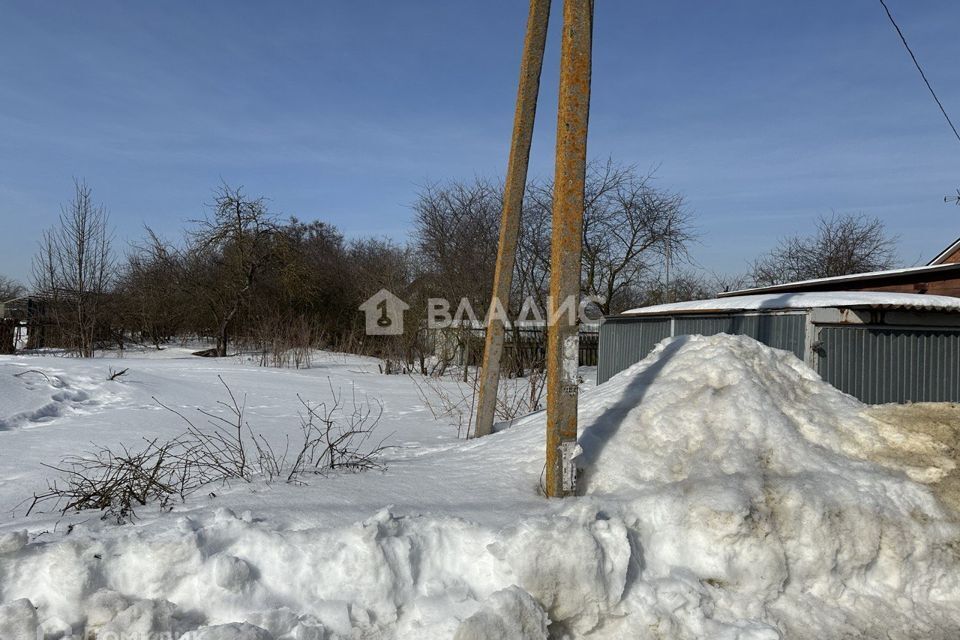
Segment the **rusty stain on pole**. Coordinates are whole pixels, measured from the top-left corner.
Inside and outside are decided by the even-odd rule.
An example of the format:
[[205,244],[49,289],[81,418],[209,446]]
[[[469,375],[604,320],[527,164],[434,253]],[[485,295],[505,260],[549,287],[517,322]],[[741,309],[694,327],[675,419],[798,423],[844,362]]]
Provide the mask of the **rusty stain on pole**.
[[511,145],[507,171],[497,257],[481,374],[474,436],[482,436],[491,433],[494,420],[504,339],[504,326],[501,320],[502,314],[495,312],[508,309],[532,138],[551,2],[550,0],[531,0],[522,57]]
[[548,497],[561,497],[575,490],[575,471],[572,460],[577,436],[577,387],[578,341],[577,311],[579,304],[586,154],[591,76],[593,0],[564,0],[555,178],[552,225],[550,299],[547,353],[547,376],[546,493]]

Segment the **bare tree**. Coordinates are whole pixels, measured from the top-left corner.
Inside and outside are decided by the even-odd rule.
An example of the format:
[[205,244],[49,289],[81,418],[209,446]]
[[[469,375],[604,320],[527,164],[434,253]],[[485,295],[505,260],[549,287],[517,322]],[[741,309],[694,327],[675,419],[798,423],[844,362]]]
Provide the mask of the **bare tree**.
[[[468,182],[455,181],[431,185],[421,190],[414,206],[414,220],[413,247],[420,262],[416,267],[421,274],[417,292],[423,294],[422,303],[414,301],[411,306],[416,310],[424,309],[427,296],[445,298],[451,303],[451,311],[461,308],[460,299],[466,299],[479,320],[485,314],[490,300],[499,238],[499,226],[503,203],[503,186],[478,178]],[[457,344],[449,349],[442,349],[444,364],[454,352],[462,352],[468,362],[478,357],[482,350],[482,338],[478,339],[469,322],[444,331],[443,343]]]
[[682,195],[652,188],[650,175],[638,176],[632,167],[619,167],[609,161],[601,168],[597,168],[588,186],[584,217],[583,288],[585,293],[603,299],[600,305],[604,313],[610,313],[612,308],[635,283],[650,275],[651,266],[665,259],[669,270],[671,262],[681,262],[686,256],[687,244],[693,237],[689,216]]
[[[113,296],[118,313],[112,336],[136,336],[158,346],[176,336],[215,336],[217,354],[226,355],[228,343],[257,346],[265,363],[310,362],[305,353],[319,345],[383,356],[390,371],[425,370],[433,349],[418,320],[426,317],[428,298],[447,297],[453,311],[466,296],[478,318],[483,316],[490,297],[502,203],[502,185],[481,179],[430,185],[422,189],[414,206],[415,228],[409,246],[373,238],[346,241],[336,228],[321,221],[277,220],[263,198],[252,198],[226,184],[217,191],[208,217],[196,222],[181,241],[169,243],[147,230],[147,236],[128,256]],[[681,282],[679,268],[669,280],[660,278],[668,258],[680,264],[693,231],[681,195],[655,188],[650,177],[610,162],[591,166],[588,180],[583,269],[584,293],[604,297],[603,313],[650,300],[700,294],[692,282]],[[552,185],[541,181],[528,186],[509,311],[518,314],[526,297],[531,295],[542,313],[548,292]],[[383,287],[411,305],[403,336],[365,336],[359,305]],[[526,354],[516,372],[539,368],[540,351],[514,326],[514,353]],[[467,326],[457,345],[468,354],[480,345],[474,331]],[[52,273],[54,250],[42,252],[36,263],[37,273]]]
[[248,198],[241,188],[232,188],[224,183],[215,193],[212,216],[197,221],[197,229],[192,233],[190,245],[180,261],[185,270],[180,273],[180,286],[188,289],[203,303],[210,314],[216,334],[216,354],[221,357],[226,355],[232,323],[251,296],[255,284],[265,269],[278,258],[277,236],[278,226],[276,218],[270,213],[263,198]]
[[148,228],[146,237],[130,252],[117,289],[118,304],[129,333],[158,346],[170,338],[187,335],[216,336],[217,346],[213,353],[225,354],[228,342],[256,348],[271,363],[309,362],[308,349],[324,345],[347,350],[378,350],[384,345],[365,343],[359,305],[382,286],[415,303],[420,295],[410,289],[417,279],[415,254],[410,248],[377,239],[359,239],[348,243],[334,226],[320,221],[302,222],[295,218],[279,222],[267,210],[263,199],[249,199],[238,190],[226,187],[220,191],[211,218],[198,222],[181,243],[166,242]]
[[709,278],[710,282],[709,287],[714,293],[734,291],[750,287],[753,283],[753,277],[751,273],[726,273],[712,272]]
[[308,317],[315,333],[322,334],[332,341],[339,342],[352,323],[358,304],[351,288],[354,270],[348,259],[348,250],[342,234],[331,224],[320,221],[302,222],[294,217],[279,228],[276,244],[279,258],[268,271],[262,272],[256,286],[255,297],[251,302],[251,312],[259,322],[269,318],[281,318]]
[[714,296],[717,290],[714,284],[710,282],[702,275],[696,272],[688,271],[678,271],[673,273],[670,279],[666,280],[663,274],[657,279],[649,283],[644,287],[630,292],[637,306],[644,306],[710,298]]
[[15,280],[2,275],[0,275],[0,302],[7,301],[22,296],[27,292],[24,286]]
[[[424,371],[426,367],[427,346],[419,319],[426,317],[427,299],[431,294],[431,274],[424,274],[421,263],[414,258],[416,251],[413,247],[399,245],[387,240],[369,238],[352,241],[348,250],[348,257],[351,267],[351,287],[357,297],[355,303],[350,307],[354,312],[356,332],[351,344],[346,345],[353,350],[384,358],[384,373],[401,373],[416,369]],[[362,315],[357,311],[359,304],[382,288],[386,289],[403,299],[410,307],[401,335],[379,336],[363,336]]]
[[[680,194],[655,188],[652,184],[653,176],[638,174],[635,167],[618,165],[610,160],[602,164],[592,163],[588,168],[586,187],[582,253],[582,293],[604,300],[599,305],[604,314],[637,303],[637,292],[655,287],[663,263],[682,263],[688,256],[687,247],[694,238],[691,217]],[[524,222],[519,243],[522,252],[530,252],[518,257],[519,280],[531,286],[545,286],[549,275],[549,222],[552,209],[552,181],[533,185],[524,212]]]
[[[687,247],[695,234],[682,195],[653,187],[651,175],[639,175],[634,167],[608,162],[588,167],[584,219],[582,293],[603,299],[602,312],[636,302],[634,292],[654,286],[664,260],[681,263],[687,258]],[[451,298],[468,297],[477,309],[484,309],[490,295],[502,201],[502,188],[483,179],[467,183],[455,181],[423,189],[415,205],[414,243],[425,264],[434,293]],[[532,297],[541,309],[545,309],[548,286],[553,185],[550,180],[530,183],[525,197],[517,253],[511,305],[516,312],[526,297]]]
[[792,236],[781,239],[777,247],[755,260],[752,266],[752,275],[756,286],[766,286],[803,280],[838,276],[890,269],[897,263],[896,248],[897,238],[887,235],[883,222],[878,219],[861,214],[833,214],[829,217],[818,217],[816,232],[808,236]]
[[540,309],[546,309],[549,288],[552,202],[553,184],[536,181],[528,185],[524,201],[517,247],[513,285],[513,299],[510,304],[517,309],[528,298],[532,299]]
[[483,179],[477,179],[471,182],[452,181],[445,184],[433,184],[422,189],[414,206],[414,225],[413,241],[418,254],[424,262],[424,268],[429,277],[429,285],[434,295],[442,295],[452,300],[466,296],[474,306],[483,307],[489,302],[497,249],[499,223],[502,207],[502,187]]
[[111,241],[106,210],[93,202],[91,189],[82,181],[75,181],[75,196],[69,205],[62,207],[58,225],[44,232],[39,251],[34,260],[33,281],[36,292],[47,298],[49,310],[67,346],[83,357],[93,357],[100,312],[113,277],[114,263],[111,250]]
[[146,228],[146,239],[132,247],[116,288],[119,309],[127,326],[138,335],[141,342],[149,342],[159,349],[162,343],[172,338],[185,328],[190,315],[191,302],[182,283],[182,267],[179,253],[170,245],[164,241],[150,228]]

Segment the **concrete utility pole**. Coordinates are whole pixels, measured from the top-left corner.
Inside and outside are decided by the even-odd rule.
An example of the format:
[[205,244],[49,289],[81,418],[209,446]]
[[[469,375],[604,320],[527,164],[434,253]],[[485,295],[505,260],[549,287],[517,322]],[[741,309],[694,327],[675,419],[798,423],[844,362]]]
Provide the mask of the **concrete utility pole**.
[[560,497],[575,492],[576,472],[573,461],[577,435],[577,419],[579,344],[577,319],[579,304],[586,156],[591,76],[593,0],[564,0],[560,85],[552,227],[550,299],[547,357],[547,376],[546,493],[547,497]]
[[483,436],[492,432],[496,405],[505,328],[501,316],[509,306],[509,302],[529,159],[551,2],[550,0],[531,0],[520,70],[520,76],[507,174],[492,297],[487,328],[483,361],[481,370],[476,422],[474,436]]

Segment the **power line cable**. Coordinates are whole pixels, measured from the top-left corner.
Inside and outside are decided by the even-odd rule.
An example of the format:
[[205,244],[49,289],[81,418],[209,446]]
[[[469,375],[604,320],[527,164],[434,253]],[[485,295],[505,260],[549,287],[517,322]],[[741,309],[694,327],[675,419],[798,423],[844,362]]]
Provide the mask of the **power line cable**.
[[933,98],[937,104],[956,137],[960,142],[960,134],[947,113],[943,105],[931,85],[899,26],[898,26],[884,0],[879,0],[885,11],[887,16],[894,27],[902,42],[909,54]]

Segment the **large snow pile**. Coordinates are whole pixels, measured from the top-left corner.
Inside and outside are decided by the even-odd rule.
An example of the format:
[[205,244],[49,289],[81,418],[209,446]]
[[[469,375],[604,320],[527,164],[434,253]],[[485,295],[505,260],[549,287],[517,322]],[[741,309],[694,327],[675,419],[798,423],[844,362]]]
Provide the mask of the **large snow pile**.
[[946,513],[929,488],[910,479],[935,484],[956,466],[950,458],[927,457],[928,467],[907,466],[888,453],[898,448],[923,447],[927,442],[901,443],[905,435],[870,417],[861,403],[826,384],[795,357],[743,337],[684,337],[664,344],[650,357],[599,389],[584,401],[588,427],[581,438],[590,493],[620,497],[625,503],[621,509],[643,552],[643,581],[650,583],[646,597],[662,604],[658,580],[676,589],[675,578],[685,575],[694,586],[682,600],[684,607],[698,616],[706,610],[730,622],[752,620],[779,627],[789,637],[839,637],[845,634],[890,637],[955,637],[960,627],[960,534],[954,513]]
[[292,489],[284,497],[351,488],[357,496],[373,495],[411,506],[421,500],[424,514],[409,508],[386,508],[358,523],[288,526],[236,502],[230,509],[207,502],[132,527],[78,522],[68,536],[0,529],[0,604],[0,639],[33,638],[38,623],[51,638],[82,630],[100,640],[135,633],[199,639],[478,638],[830,638],[834,637],[955,638],[960,634],[960,526],[930,488],[955,468],[948,456],[911,456],[907,465],[890,452],[905,448],[937,450],[871,417],[863,405],[823,383],[796,358],[741,336],[683,337],[664,342],[649,358],[581,397],[583,497],[555,502],[534,497],[543,462],[544,415],[533,415],[499,434],[465,444],[441,446],[397,459],[386,474],[363,474]]

